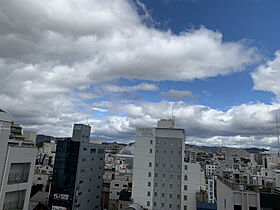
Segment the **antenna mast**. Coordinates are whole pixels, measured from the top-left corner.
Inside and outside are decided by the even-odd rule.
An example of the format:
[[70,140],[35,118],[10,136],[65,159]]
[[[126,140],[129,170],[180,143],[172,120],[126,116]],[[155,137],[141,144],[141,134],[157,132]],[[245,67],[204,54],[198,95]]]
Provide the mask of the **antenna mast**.
[[280,157],[280,148],[279,135],[278,122],[278,117],[276,112],[276,128],[277,132],[278,146],[278,157]]

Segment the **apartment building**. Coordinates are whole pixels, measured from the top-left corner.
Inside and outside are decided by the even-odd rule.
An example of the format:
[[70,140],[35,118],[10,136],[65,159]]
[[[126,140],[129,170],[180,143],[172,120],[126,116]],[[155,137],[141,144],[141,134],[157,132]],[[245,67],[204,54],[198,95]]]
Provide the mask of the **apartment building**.
[[13,123],[10,114],[1,109],[0,110],[0,209],[6,210],[19,209],[26,210],[28,209],[30,193],[31,189],[34,167],[36,155],[37,150],[34,145],[35,144],[36,134],[35,132],[26,132],[22,136],[22,130],[21,126]]

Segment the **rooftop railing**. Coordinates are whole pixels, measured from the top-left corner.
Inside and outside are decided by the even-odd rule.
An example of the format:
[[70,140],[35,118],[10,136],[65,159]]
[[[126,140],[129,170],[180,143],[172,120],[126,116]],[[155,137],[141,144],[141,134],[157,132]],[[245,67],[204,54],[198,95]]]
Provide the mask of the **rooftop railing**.
[[232,190],[239,191],[249,191],[259,193],[261,192],[272,193],[280,194],[280,188],[278,187],[267,186],[259,185],[247,184],[241,183],[237,183],[231,180],[229,180],[225,178],[220,175],[217,176],[217,177],[219,181],[220,181],[227,186]]

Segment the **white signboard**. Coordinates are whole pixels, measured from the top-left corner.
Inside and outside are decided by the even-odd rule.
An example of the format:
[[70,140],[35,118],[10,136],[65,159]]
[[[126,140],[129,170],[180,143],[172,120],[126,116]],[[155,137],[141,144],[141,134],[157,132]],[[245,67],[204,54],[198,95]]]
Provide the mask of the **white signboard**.
[[56,206],[52,206],[52,210],[67,210],[67,208],[66,207]]
[[136,132],[137,134],[137,136],[150,137],[154,137],[153,129],[151,128],[137,128]]
[[58,194],[54,194],[54,199],[61,200],[68,200],[69,196],[70,195],[64,194],[60,194],[56,193]]
[[214,180],[210,179],[208,181],[208,199],[210,203],[213,203],[215,199],[214,198]]

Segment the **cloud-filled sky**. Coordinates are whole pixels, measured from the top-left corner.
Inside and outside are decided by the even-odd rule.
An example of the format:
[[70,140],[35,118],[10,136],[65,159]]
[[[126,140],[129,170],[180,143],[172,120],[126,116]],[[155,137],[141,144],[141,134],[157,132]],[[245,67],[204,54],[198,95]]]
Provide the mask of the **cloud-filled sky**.
[[12,0],[1,0],[0,5],[0,107],[13,115],[14,120],[28,129],[32,129],[42,134],[57,136],[70,136],[73,123],[90,123],[92,127],[92,136],[108,141],[130,142],[134,140],[136,126],[148,127],[155,126],[158,119],[171,117],[173,112],[176,119],[175,126],[187,129],[187,143],[201,145],[217,145],[241,147],[255,147],[275,148],[277,144],[275,117],[280,108],[280,30],[277,26],[280,6],[279,1],[232,0],[228,1],[216,0],[168,0],[149,1],[145,0],[109,0],[105,1],[91,0],[51,0],[47,1],[27,0],[23,2]]

